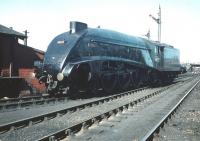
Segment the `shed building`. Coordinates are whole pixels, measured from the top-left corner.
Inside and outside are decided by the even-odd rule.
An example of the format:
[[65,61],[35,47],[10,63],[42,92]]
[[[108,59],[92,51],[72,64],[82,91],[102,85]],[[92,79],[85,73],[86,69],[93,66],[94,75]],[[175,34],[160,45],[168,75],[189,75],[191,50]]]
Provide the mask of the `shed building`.
[[[44,52],[25,45],[20,44],[18,41],[20,39],[26,41],[27,37],[23,34],[12,29],[13,28],[8,28],[2,25],[0,25],[0,74],[1,82],[3,79],[14,78],[21,78],[25,80],[29,86],[30,86],[38,92],[44,92],[45,90],[45,86],[38,83],[38,80],[33,77],[34,67],[34,61],[39,61],[43,60]],[[0,89],[2,88],[0,85]]]

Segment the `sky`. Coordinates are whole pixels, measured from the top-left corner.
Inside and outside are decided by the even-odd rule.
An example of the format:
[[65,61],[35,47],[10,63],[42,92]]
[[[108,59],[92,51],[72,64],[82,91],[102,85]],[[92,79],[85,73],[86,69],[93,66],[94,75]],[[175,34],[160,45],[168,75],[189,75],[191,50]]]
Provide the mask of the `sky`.
[[181,62],[200,63],[200,46],[199,42],[200,26],[200,0],[0,0],[0,24],[8,27],[12,27],[13,29],[22,33],[26,30],[28,30],[28,46],[45,51],[53,38],[59,34],[69,31],[69,21],[78,21],[87,23],[89,27],[95,28],[99,26],[104,29],[109,29],[131,35],[143,37],[150,29],[151,39],[153,40],[157,40],[157,23],[148,16],[151,14],[157,18],[159,5],[161,6],[161,42],[163,42],[172,45],[180,50],[181,57],[180,55]]

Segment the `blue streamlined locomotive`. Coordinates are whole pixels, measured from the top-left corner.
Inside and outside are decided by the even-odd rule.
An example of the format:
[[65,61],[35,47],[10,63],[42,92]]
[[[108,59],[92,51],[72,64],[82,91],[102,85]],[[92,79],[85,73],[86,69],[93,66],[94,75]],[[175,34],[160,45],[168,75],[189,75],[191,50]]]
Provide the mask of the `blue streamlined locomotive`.
[[87,24],[79,22],[70,22],[70,31],[61,34],[54,38],[48,47],[44,59],[43,63],[36,63],[37,68],[36,75],[40,81],[46,84],[49,93],[60,92],[65,93],[69,91],[72,92],[83,90],[81,91],[90,91],[93,93],[97,93],[100,89],[107,93],[119,90],[126,90],[146,84],[153,84],[171,82],[180,73],[179,50],[169,45],[151,41],[138,37],[132,36],[109,30],[98,28],[88,28]]

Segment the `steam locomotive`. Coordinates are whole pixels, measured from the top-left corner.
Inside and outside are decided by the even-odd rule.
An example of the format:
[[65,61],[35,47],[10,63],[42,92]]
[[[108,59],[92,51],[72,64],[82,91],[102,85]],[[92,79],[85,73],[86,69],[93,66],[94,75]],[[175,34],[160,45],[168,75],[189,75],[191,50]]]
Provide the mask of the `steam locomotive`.
[[147,84],[154,84],[171,82],[180,72],[179,50],[170,45],[152,41],[139,37],[131,36],[114,31],[97,28],[88,28],[87,24],[79,22],[70,22],[70,31],[61,34],[54,38],[47,48],[43,62],[36,62],[35,65],[37,67],[36,76],[41,83],[45,83],[49,93],[66,93],[71,92],[72,94],[77,91],[89,91],[95,94],[102,90],[106,93],[111,93],[115,91],[119,91],[131,89]]

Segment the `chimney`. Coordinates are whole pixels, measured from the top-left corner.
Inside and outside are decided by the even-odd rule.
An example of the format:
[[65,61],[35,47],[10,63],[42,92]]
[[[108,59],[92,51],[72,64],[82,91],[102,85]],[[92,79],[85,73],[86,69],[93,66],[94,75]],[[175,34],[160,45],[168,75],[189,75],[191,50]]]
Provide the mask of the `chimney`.
[[70,33],[76,33],[81,31],[85,29],[87,29],[87,24],[85,23],[75,21],[71,21],[70,24]]

